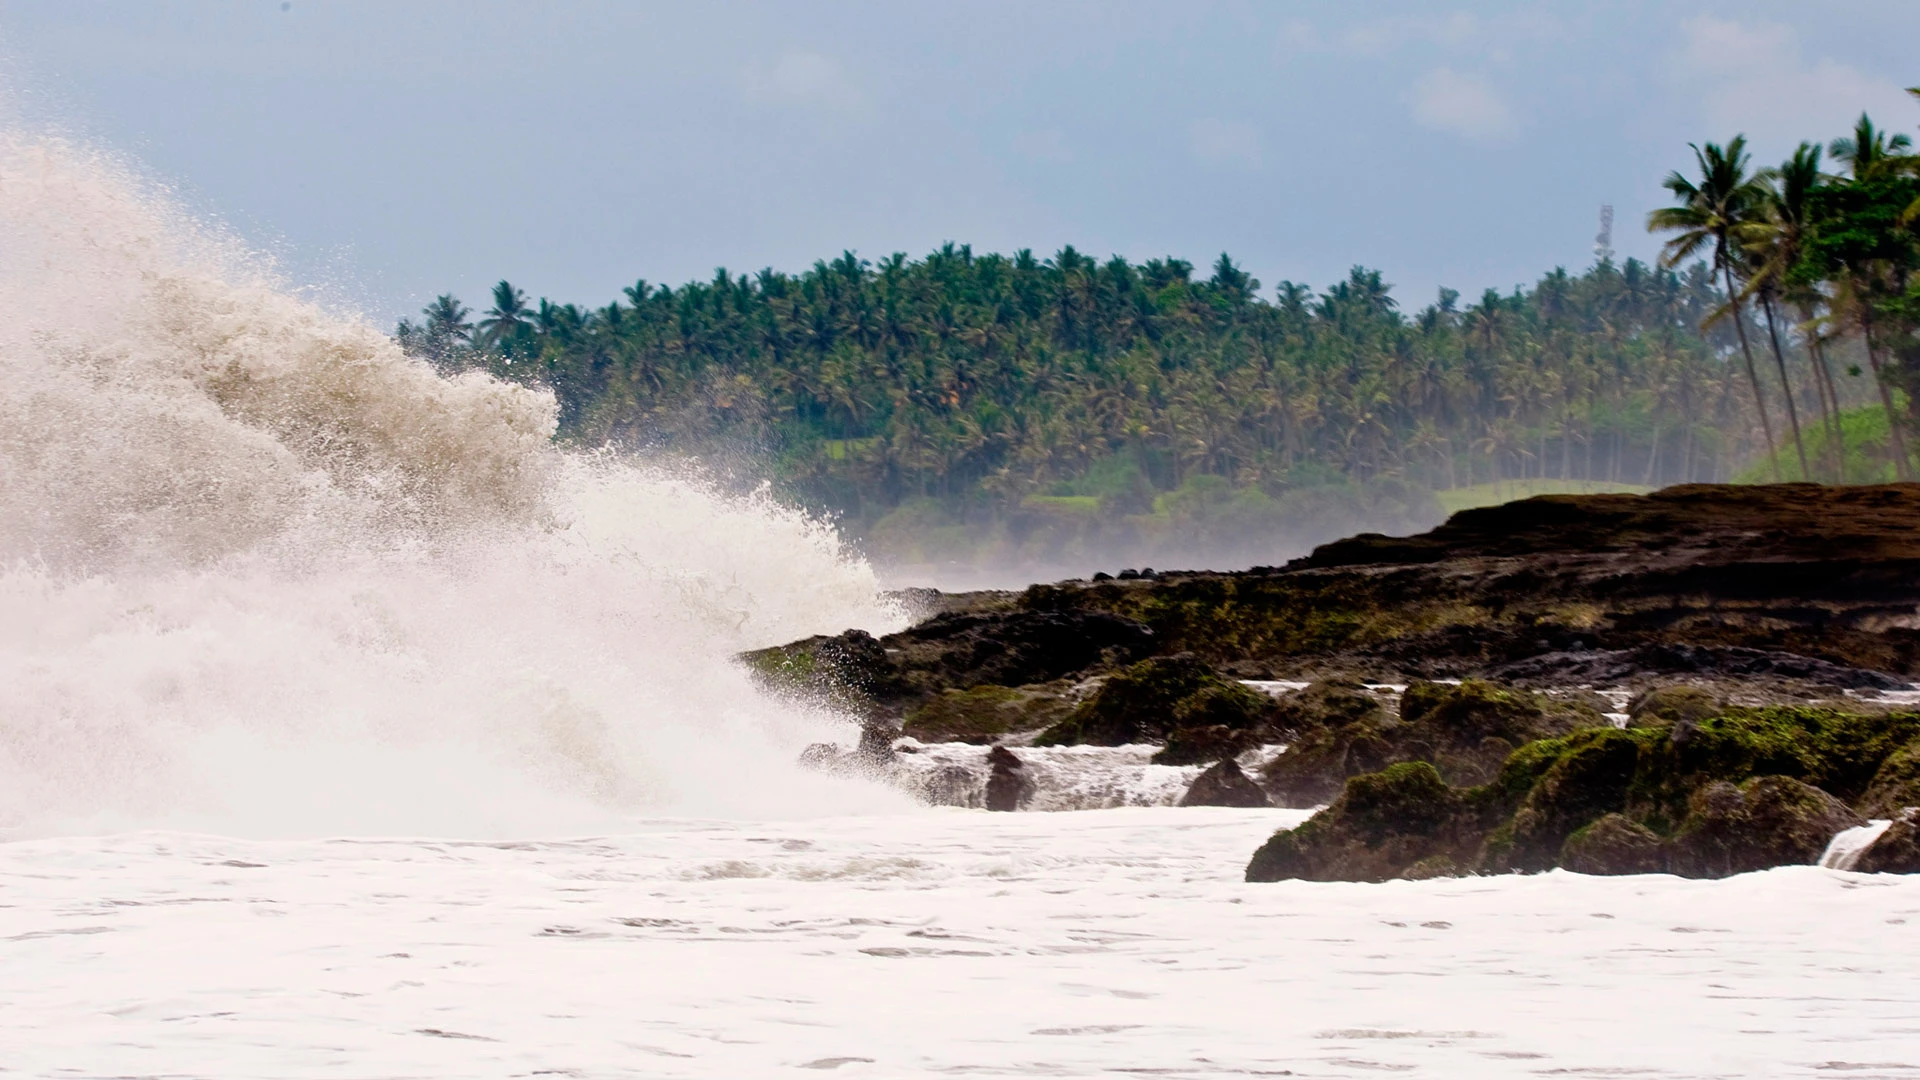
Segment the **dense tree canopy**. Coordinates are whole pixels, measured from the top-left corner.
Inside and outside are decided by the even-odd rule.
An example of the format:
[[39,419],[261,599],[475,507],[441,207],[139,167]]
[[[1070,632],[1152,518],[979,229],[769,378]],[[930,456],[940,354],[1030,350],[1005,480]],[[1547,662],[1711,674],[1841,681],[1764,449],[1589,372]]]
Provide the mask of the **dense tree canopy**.
[[[1556,269],[1532,285],[1462,303],[1455,290],[1408,314],[1379,271],[1358,268],[1322,292],[1288,281],[1267,292],[1225,253],[1203,275],[1179,258],[1100,261],[1081,252],[982,254],[951,243],[917,260],[898,253],[874,263],[847,252],[797,275],[770,270],[672,286],[640,281],[599,309],[537,301],[503,280],[478,321],[446,295],[398,330],[403,345],[447,369],[475,367],[553,389],[569,440],[755,461],[792,497],[842,516],[855,530],[1025,528],[1023,518],[1142,522],[1241,513],[1254,528],[1281,522],[1284,506],[1387,503],[1418,518],[1421,493],[1515,479],[1655,484],[1730,478],[1751,459],[1816,477],[1842,467],[1841,413],[1878,395],[1893,443],[1912,422],[1905,388],[1920,365],[1915,218],[1920,216],[1920,185],[1903,137],[1889,137],[1866,122],[1831,149],[1853,175],[1827,176],[1812,145],[1778,169],[1751,170],[1742,140],[1695,149],[1699,175],[1668,178],[1677,204],[1648,223],[1673,235],[1660,266],[1603,259],[1578,276]],[[1829,447],[1808,460],[1799,404],[1813,402]],[[1771,453],[1782,417],[1792,428],[1784,457]],[[1880,460],[1905,473],[1904,447]]]

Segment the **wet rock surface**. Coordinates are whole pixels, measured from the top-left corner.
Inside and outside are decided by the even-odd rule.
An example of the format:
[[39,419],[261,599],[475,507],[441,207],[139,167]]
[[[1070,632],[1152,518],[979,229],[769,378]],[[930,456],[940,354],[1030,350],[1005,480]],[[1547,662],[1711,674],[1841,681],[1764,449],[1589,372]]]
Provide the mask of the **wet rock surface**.
[[[1265,847],[1250,873],[1357,880],[1569,868],[1604,874],[1662,869],[1704,877],[1809,857],[1821,830],[1920,799],[1916,715],[1859,698],[1907,688],[1920,669],[1920,485],[1788,486],[1689,485],[1644,496],[1546,496],[1460,514],[1421,537],[1351,537],[1284,566],[1235,573],[1167,572],[1034,586],[1022,592],[916,596],[927,621],[877,640],[856,630],[746,655],[766,682],[832,704],[864,719],[870,756],[884,757],[904,724],[914,736],[953,742],[1104,746],[1152,744],[1161,766],[1215,765],[1275,741],[1289,746],[1248,779],[1280,806],[1332,805],[1301,828]],[[1237,678],[1314,680],[1303,690],[1251,691]],[[995,766],[1001,790],[1019,804],[1018,758]],[[1574,691],[1582,686],[1619,691],[1611,701]]]
[[1010,812],[1021,809],[1033,796],[1036,786],[1022,761],[1016,754],[1004,747],[996,746],[989,753],[988,760],[991,770],[985,789],[985,808],[990,811]]
[[1179,806],[1212,806],[1251,808],[1270,806],[1266,792],[1249,778],[1234,759],[1227,758],[1217,762],[1199,775],[1179,802]]
[[1111,746],[1145,742],[1164,742],[1168,752],[1159,759],[1162,764],[1195,764],[1240,752],[1259,740],[1275,707],[1272,699],[1220,674],[1216,669],[1188,653],[1144,660],[1116,672],[1060,722],[1042,733],[1035,742],[1042,745],[1086,744]]
[[1249,881],[1290,876],[1345,880],[1378,880],[1403,874],[1422,862],[1441,860],[1465,873],[1538,872],[1558,867],[1588,873],[1668,872],[1693,877],[1718,877],[1772,866],[1815,863],[1836,833],[1865,822],[1855,803],[1864,804],[1889,759],[1920,731],[1920,713],[1850,713],[1833,708],[1736,708],[1697,722],[1627,729],[1587,728],[1525,744],[1510,755],[1491,782],[1471,786],[1449,785],[1429,762],[1403,763],[1349,780],[1329,807],[1297,830],[1277,835],[1249,867]]
[[1812,686],[1844,690],[1891,690],[1907,688],[1911,680],[1885,672],[1866,670],[1793,653],[1734,646],[1721,647],[1670,643],[1615,650],[1553,651],[1492,667],[1489,676],[1526,685],[1559,686],[1583,684],[1602,686],[1628,685],[1669,676],[1702,676],[1719,679],[1762,680],[1805,683]]
[[1737,786],[1724,781],[1713,782],[1696,792],[1691,800],[1691,812],[1667,847],[1668,870],[1688,877],[1715,878],[1782,865],[1814,864],[1837,832],[1863,824],[1865,820],[1829,793],[1788,777],[1770,776],[1755,778]]
[[1907,811],[1894,820],[1887,830],[1860,856],[1854,867],[1856,871],[1868,873],[1920,873],[1920,812]]
[[1414,682],[1402,694],[1397,718],[1379,704],[1352,721],[1296,731],[1294,744],[1267,766],[1262,779],[1279,805],[1297,807],[1318,805],[1336,796],[1348,778],[1409,761],[1429,761],[1450,784],[1464,786],[1489,781],[1516,748],[1530,741],[1562,735],[1582,727],[1602,727],[1610,724],[1597,703],[1580,698],[1560,699],[1470,679],[1459,686]]
[[1898,748],[1885,759],[1877,771],[1860,803],[1860,813],[1869,818],[1895,818],[1908,808],[1920,807],[1920,739]]

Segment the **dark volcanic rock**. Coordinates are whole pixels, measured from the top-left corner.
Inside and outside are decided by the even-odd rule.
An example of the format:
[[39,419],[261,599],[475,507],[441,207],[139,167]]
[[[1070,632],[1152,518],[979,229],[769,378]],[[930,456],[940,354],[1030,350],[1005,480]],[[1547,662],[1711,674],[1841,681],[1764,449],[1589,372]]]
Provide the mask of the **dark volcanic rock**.
[[1729,679],[1770,679],[1798,681],[1836,689],[1871,690],[1905,689],[1911,685],[1910,680],[1883,672],[1850,667],[1799,654],[1735,646],[1721,647],[1677,643],[1642,646],[1633,649],[1546,653],[1494,666],[1491,676],[1529,685],[1562,686],[1577,684],[1600,686],[1620,685],[1655,676],[1697,675]]
[[1859,802],[1859,811],[1868,818],[1896,818],[1907,808],[1920,806],[1920,739],[1906,744],[1885,759]]
[[992,811],[1018,811],[1030,800],[1037,786],[1026,772],[1024,763],[1011,751],[1004,747],[994,746],[989,753],[988,760],[991,770],[985,793],[985,809]]
[[1259,744],[1259,733],[1253,728],[1234,728],[1223,725],[1180,726],[1168,734],[1164,747],[1152,757],[1152,763],[1167,765],[1189,765],[1230,760]]
[[1624,875],[1662,872],[1667,867],[1661,838],[1649,828],[1617,813],[1610,813],[1570,835],[1563,848],[1559,864],[1565,869],[1589,875]]
[[1402,764],[1348,781],[1338,800],[1295,832],[1277,834],[1256,865],[1261,874],[1363,880],[1452,868],[1449,872],[1538,872],[1559,866],[1591,873],[1664,871],[1706,877],[1816,860],[1836,832],[1862,821],[1842,800],[1862,798],[1880,778],[1901,772],[1885,766],[1901,748],[1920,737],[1920,715],[1909,713],[1849,713],[1829,708],[1734,708],[1696,723],[1671,727],[1581,728],[1561,737],[1531,741],[1512,754],[1491,782],[1470,788],[1447,787],[1439,772],[1424,762]]
[[1069,688],[1059,683],[1015,688],[984,684],[964,690],[947,689],[907,713],[900,733],[925,742],[989,743],[1007,735],[1039,730],[1059,721],[1070,712],[1075,703]]
[[[1413,538],[1366,536],[1330,544],[1278,571],[1163,575],[1163,580],[1067,584],[1030,589],[1018,602],[1023,606],[1115,612],[1148,624],[1166,651],[1191,650],[1213,662],[1264,666],[1274,671],[1345,670],[1419,677],[1486,675],[1524,681],[1613,683],[1637,673],[1702,673],[1732,678],[1763,676],[1848,688],[1886,687],[1920,670],[1920,484],[1838,487],[1687,485],[1644,496],[1547,496],[1457,514],[1440,528]],[[1531,667],[1507,667],[1545,654],[1553,655]],[[1639,652],[1645,646],[1690,646]]]
[[1516,747],[1531,741],[1562,735],[1579,728],[1604,726],[1608,723],[1599,709],[1581,699],[1557,699],[1471,679],[1458,686],[1429,683],[1412,683],[1403,695],[1397,721],[1379,709],[1345,725],[1308,730],[1267,766],[1261,779],[1277,803],[1284,806],[1312,806],[1332,798],[1350,777],[1377,771],[1397,762],[1430,761],[1449,784],[1467,786],[1489,781]]
[[1684,724],[1693,725],[1724,712],[1725,703],[1703,689],[1693,686],[1678,685],[1660,687],[1639,695],[1629,702],[1627,712],[1631,723],[1643,726]]
[[923,692],[985,684],[1013,686],[1050,682],[1106,663],[1132,661],[1153,651],[1154,637],[1144,624],[1100,611],[1017,611],[1004,613],[945,613],[910,629],[886,637],[882,643],[910,688]]
[[1720,877],[1783,865],[1814,864],[1838,831],[1865,823],[1844,804],[1826,792],[1787,777],[1765,775],[1737,786],[1720,780],[1700,789],[1691,801],[1692,812],[1668,845],[1668,864],[1673,871],[1689,877]]
[[1920,873],[1920,813],[1909,812],[1901,814],[1878,839],[1862,853],[1854,868],[1857,872],[1874,873]]
[[1300,879],[1323,881],[1382,881],[1397,877],[1418,866],[1426,877],[1437,866],[1469,863],[1478,837],[1467,821],[1466,805],[1460,793],[1448,787],[1429,763],[1408,762],[1350,780],[1332,804],[1296,828],[1278,832],[1252,856],[1245,879],[1254,882]]
[[1326,679],[1313,682],[1303,689],[1280,698],[1274,709],[1272,723],[1279,730],[1290,733],[1301,733],[1363,721],[1383,723],[1390,719],[1382,699],[1365,688],[1357,679]]
[[1178,803],[1181,807],[1208,806],[1251,808],[1266,807],[1269,803],[1265,793],[1249,779],[1233,759],[1227,758],[1219,761],[1197,777]]
[[[859,715],[879,740],[896,737],[899,718],[948,691],[986,686],[1020,688],[1079,676],[1144,657],[1153,651],[1155,636],[1142,623],[1112,614],[1095,611],[1024,610],[1000,611],[948,610],[919,625],[878,640],[860,629],[745,653],[741,658],[772,688],[809,697]],[[977,698],[928,715],[929,735],[951,724],[957,733],[985,740],[997,723]]]
[[[1165,740],[1179,729],[1224,728],[1231,732],[1253,732],[1273,709],[1272,701],[1264,695],[1222,675],[1201,660],[1186,654],[1140,661],[1109,677],[1091,697],[1077,707],[1068,717],[1042,734],[1036,743],[1046,745],[1080,744],[1113,745]],[[1195,746],[1203,745],[1197,737],[1186,741]]]

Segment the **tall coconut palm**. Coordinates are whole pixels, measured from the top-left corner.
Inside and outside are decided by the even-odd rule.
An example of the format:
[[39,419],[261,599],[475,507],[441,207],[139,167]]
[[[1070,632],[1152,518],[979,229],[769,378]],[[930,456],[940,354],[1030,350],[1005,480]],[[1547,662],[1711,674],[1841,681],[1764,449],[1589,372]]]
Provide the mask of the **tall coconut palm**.
[[1901,172],[1911,167],[1913,160],[1907,153],[1913,146],[1912,138],[1903,133],[1889,134],[1875,126],[1867,114],[1863,113],[1857,121],[1853,135],[1834,139],[1828,148],[1834,158],[1848,163],[1852,178],[1857,181],[1873,180]]
[[1776,482],[1781,478],[1770,421],[1745,329],[1743,307],[1734,278],[1735,264],[1741,261],[1741,248],[1733,241],[1737,230],[1749,221],[1764,198],[1764,185],[1747,174],[1748,159],[1743,135],[1736,135],[1724,149],[1712,143],[1693,146],[1700,175],[1699,184],[1674,171],[1663,183],[1680,204],[1651,212],[1648,219],[1649,232],[1669,231],[1678,234],[1664,244],[1660,263],[1670,269],[1711,245],[1713,268],[1724,277],[1732,315]]
[[1817,386],[1821,388],[1827,413],[1828,441],[1836,483],[1844,480],[1845,452],[1839,394],[1824,348],[1825,339],[1815,319],[1815,307],[1825,299],[1813,286],[1792,282],[1787,274],[1801,259],[1811,215],[1810,204],[1812,194],[1830,179],[1820,172],[1820,147],[1804,142],[1778,172],[1780,201],[1776,209],[1782,231],[1775,264],[1785,293],[1800,314]]
[[478,330],[487,342],[498,345],[510,341],[526,328],[531,326],[530,317],[533,313],[525,293],[502,279],[492,290],[493,305],[478,325]]
[[[1864,346],[1889,425],[1889,441],[1897,478],[1909,480],[1911,470],[1901,423],[1887,379],[1874,324],[1871,275],[1848,270],[1837,283],[1839,305],[1850,311],[1862,334]],[[1885,179],[1914,170],[1915,158],[1906,152],[1912,148],[1912,140],[1902,132],[1890,135],[1876,127],[1864,112],[1856,123],[1853,136],[1834,139],[1829,149],[1835,158],[1849,163],[1852,180],[1858,185]]]
[[[1803,142],[1785,164],[1764,174],[1764,199],[1761,212],[1737,231],[1753,269],[1746,288],[1747,296],[1757,298],[1766,320],[1776,364],[1781,377],[1801,459],[1802,477],[1811,478],[1794,407],[1794,401],[1775,313],[1776,304],[1792,300],[1800,310],[1802,326],[1811,326],[1814,293],[1804,286],[1794,287],[1787,278],[1800,259],[1808,229],[1809,198],[1824,180],[1820,172],[1820,147]],[[1830,453],[1838,448],[1839,430],[1837,399],[1829,400],[1829,381],[1822,377],[1824,362],[1817,333],[1808,332],[1808,348]]]

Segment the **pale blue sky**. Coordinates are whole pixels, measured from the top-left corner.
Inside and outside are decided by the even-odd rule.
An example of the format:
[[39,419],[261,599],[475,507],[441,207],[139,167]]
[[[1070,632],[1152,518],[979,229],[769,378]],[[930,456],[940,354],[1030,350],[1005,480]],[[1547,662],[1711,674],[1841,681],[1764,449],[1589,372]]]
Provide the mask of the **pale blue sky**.
[[1920,122],[1900,87],[1919,82],[1920,5],[1909,0],[1844,3],[970,3],[475,3],[336,0],[181,2],[0,1],[0,83],[10,111],[114,147],[279,258],[292,279],[321,284],[386,323],[449,288],[477,308],[498,277],[555,300],[603,304],[638,277],[677,283],[714,269],[798,268],[851,247],[870,259],[956,240],[986,251],[1075,245],[1095,255],[1179,255],[1203,266],[1225,248],[1270,286],[1284,277],[1323,287],[1357,262],[1382,269],[1411,309],[1443,283],[1473,294],[1589,263],[1599,204],[1618,206],[1617,248],[1646,257],[1654,247],[1640,226],[1666,171],[1689,162],[1686,142],[1748,132],[1764,160],[1780,159],[1798,139],[1838,135],[1863,107],[1902,131]]

